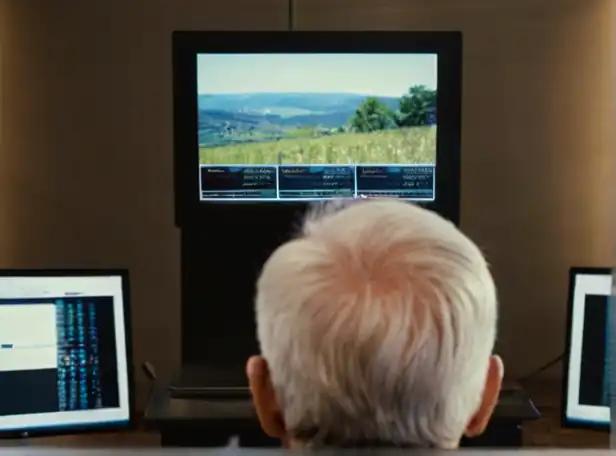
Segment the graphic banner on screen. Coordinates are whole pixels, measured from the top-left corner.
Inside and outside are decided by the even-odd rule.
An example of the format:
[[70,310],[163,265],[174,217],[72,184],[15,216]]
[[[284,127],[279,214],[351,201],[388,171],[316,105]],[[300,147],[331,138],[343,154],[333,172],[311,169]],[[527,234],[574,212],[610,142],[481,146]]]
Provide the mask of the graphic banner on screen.
[[246,202],[303,201],[349,197],[394,197],[417,201],[433,201],[435,197],[435,174],[437,147],[437,54],[198,54],[197,59],[198,133],[200,172],[200,200],[205,201],[242,201]]

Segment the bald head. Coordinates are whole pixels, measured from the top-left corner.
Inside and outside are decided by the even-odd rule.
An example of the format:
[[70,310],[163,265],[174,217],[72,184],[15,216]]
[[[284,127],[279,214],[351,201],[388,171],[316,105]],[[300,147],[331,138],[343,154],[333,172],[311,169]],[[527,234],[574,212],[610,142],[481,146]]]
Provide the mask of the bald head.
[[291,440],[319,444],[351,445],[362,442],[386,442],[396,445],[454,446],[473,423],[483,404],[496,330],[496,291],[486,263],[479,249],[453,225],[434,213],[396,200],[361,200],[350,203],[336,202],[315,207],[306,218],[301,236],[280,247],[267,262],[258,283],[256,306],[259,339],[271,394],[267,402],[278,414],[279,432]]

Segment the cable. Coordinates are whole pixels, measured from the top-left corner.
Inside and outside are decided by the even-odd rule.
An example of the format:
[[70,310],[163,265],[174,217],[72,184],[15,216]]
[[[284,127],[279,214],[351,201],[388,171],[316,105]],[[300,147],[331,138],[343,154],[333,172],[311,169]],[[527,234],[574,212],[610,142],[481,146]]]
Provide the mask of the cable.
[[530,380],[538,375],[542,373],[551,367],[562,361],[565,355],[564,352],[553,359],[526,375],[522,377],[517,380],[518,383],[523,383]]
[[157,377],[154,366],[149,361],[145,361],[142,365],[142,370],[145,375],[150,381],[155,382],[157,379]]
[[289,31],[294,31],[295,29],[295,4],[294,0],[288,0],[288,27]]
[[147,403],[149,407],[153,395],[157,385],[157,377],[155,369],[152,363],[146,360],[141,366],[142,371],[147,379],[150,381],[150,386],[147,395]]

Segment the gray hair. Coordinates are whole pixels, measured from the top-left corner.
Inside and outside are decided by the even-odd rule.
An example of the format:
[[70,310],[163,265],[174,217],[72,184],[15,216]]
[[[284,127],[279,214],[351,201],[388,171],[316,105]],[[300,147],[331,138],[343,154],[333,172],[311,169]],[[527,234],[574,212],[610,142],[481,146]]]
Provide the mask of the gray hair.
[[496,334],[497,307],[496,290],[487,264],[479,248],[453,225],[433,212],[397,200],[361,200],[350,203],[335,201],[309,210],[300,236],[277,249],[266,263],[257,285],[256,308],[258,333],[262,354],[269,364],[273,386],[289,432],[294,439],[309,444],[351,445],[363,442],[384,442],[396,445],[416,445],[448,448],[456,445],[480,403]]

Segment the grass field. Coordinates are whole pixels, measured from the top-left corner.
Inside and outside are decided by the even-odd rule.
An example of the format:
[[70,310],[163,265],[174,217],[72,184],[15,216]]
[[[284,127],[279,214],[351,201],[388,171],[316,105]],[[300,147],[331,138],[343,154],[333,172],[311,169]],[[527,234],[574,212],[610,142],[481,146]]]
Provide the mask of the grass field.
[[282,164],[355,164],[359,163],[402,164],[434,164],[436,160],[436,127],[415,127],[410,128],[364,133],[339,133],[328,136],[285,139],[275,141],[247,143],[217,147],[200,147],[200,164],[265,164],[269,165]]

